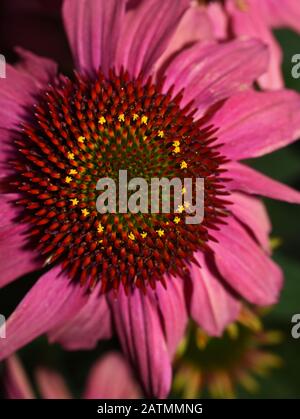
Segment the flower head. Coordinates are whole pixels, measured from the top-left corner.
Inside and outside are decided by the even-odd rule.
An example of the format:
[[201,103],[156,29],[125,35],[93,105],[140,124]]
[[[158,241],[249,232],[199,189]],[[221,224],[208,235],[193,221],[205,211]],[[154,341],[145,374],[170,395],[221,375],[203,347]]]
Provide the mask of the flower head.
[[[163,93],[159,87],[150,82],[145,84],[142,78],[131,78],[128,73],[116,75],[112,70],[107,78],[100,71],[96,78],[89,79],[78,76],[75,82],[67,79],[45,92],[30,118],[32,124],[24,124],[23,137],[18,143],[19,158],[12,163],[20,179],[16,182],[22,198],[17,201],[24,209],[24,222],[31,227],[28,233],[33,240],[39,243],[38,249],[48,263],[60,262],[71,278],[79,279],[83,284],[87,279],[92,288],[100,280],[102,291],[112,287],[117,289],[121,283],[128,289],[133,284],[144,289],[150,284],[155,287],[155,280],[164,281],[163,277],[167,272],[184,276],[184,269],[195,251],[203,249],[209,238],[207,225],[216,224],[224,217],[226,201],[221,198],[226,194],[220,180],[224,157],[214,149],[213,140],[214,130],[202,126],[202,120],[193,120],[190,107],[181,110],[179,96],[171,99],[170,92]],[[97,195],[96,186],[99,179],[109,176],[116,180],[121,167],[126,167],[129,177],[142,177],[147,180],[156,177],[180,178],[207,177],[206,190],[207,216],[205,222],[197,226],[190,226],[172,222],[173,214],[160,215],[154,214],[99,214],[95,206]],[[172,148],[179,134],[181,146],[180,158],[172,154]],[[103,238],[104,253],[95,245],[101,225]],[[140,123],[132,118],[141,108],[144,114]],[[128,115],[128,123],[120,124]],[[63,100],[57,101],[58,93]],[[142,141],[146,134],[148,142]],[[74,174],[74,178],[65,174]]]
[[281,342],[282,336],[280,332],[267,330],[264,329],[260,318],[262,314],[251,311],[247,307],[243,307],[239,317],[238,322],[230,324],[221,338],[211,338],[200,329],[194,328],[190,331],[190,335],[184,351],[179,354],[174,382],[174,391],[181,394],[183,398],[199,398],[203,392],[208,392],[212,398],[234,398],[239,387],[243,387],[248,393],[255,393],[258,389],[257,377],[265,377],[275,368],[282,367],[282,361],[280,357],[269,350],[270,347]]

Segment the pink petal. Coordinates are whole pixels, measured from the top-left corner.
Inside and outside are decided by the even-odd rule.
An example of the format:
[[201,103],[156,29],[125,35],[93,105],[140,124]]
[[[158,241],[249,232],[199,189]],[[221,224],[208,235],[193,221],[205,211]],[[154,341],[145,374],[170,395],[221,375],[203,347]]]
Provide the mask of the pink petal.
[[269,236],[271,231],[271,223],[268,214],[264,205],[261,200],[251,196],[237,192],[231,192],[229,200],[234,204],[230,206],[230,211],[234,214],[236,218],[249,228],[258,241],[266,252],[271,253]]
[[268,71],[259,78],[258,81],[259,84],[262,89],[271,90],[277,90],[283,88],[285,84],[284,81],[283,74],[281,68],[282,68],[283,54],[281,48],[272,32],[268,32],[262,39],[268,47],[270,55]]
[[0,339],[0,359],[4,359],[17,350],[31,341],[49,330],[59,326],[76,315],[78,311],[85,303],[87,299],[87,294],[86,289],[76,284],[70,283],[70,281],[61,271],[59,266],[52,269],[40,278],[20,303],[7,321],[6,334],[6,339]]
[[221,336],[225,328],[238,317],[241,308],[239,302],[222,284],[217,272],[214,272],[213,267],[209,266],[201,251],[194,256],[199,261],[201,268],[194,264],[191,265],[190,270],[193,288],[191,300],[191,313],[194,320],[211,336]]
[[141,0],[136,8],[129,10],[125,17],[123,30],[120,37],[120,41],[118,47],[117,60],[116,64],[119,69],[122,65],[133,76],[137,76],[142,70],[144,75],[149,75],[155,63],[166,49],[185,11],[189,5],[188,0],[154,0]]
[[0,288],[14,280],[30,272],[42,268],[42,262],[39,258],[37,253],[32,249],[28,249],[28,241],[26,238],[26,226],[15,221],[15,219],[19,213],[16,209],[16,205],[10,202],[19,198],[14,194],[0,195],[0,264],[1,268],[0,281]]
[[188,320],[188,316],[185,298],[184,281],[179,278],[171,277],[167,279],[167,286],[166,290],[159,282],[153,297],[157,300],[157,310],[159,310],[163,325],[163,328],[165,332],[165,336],[171,358],[173,357],[180,341],[183,339]]
[[24,114],[24,105],[33,105],[36,99],[33,95],[38,92],[55,76],[57,69],[56,64],[52,61],[35,55],[23,49],[19,48],[17,50],[21,57],[21,61],[15,66],[7,64],[6,69],[6,79],[0,79],[0,128],[8,128],[6,129],[18,128],[21,121],[20,117]]
[[11,129],[19,129],[25,112],[23,107],[33,105],[36,99],[34,95],[54,77],[57,71],[57,67],[54,62],[45,58],[39,57],[21,48],[17,48],[16,50],[20,56],[21,60],[14,66],[7,64],[6,69],[6,79],[0,79],[0,133],[1,137],[0,146],[0,177],[11,175],[11,168],[8,163],[14,150],[14,141],[16,138],[16,133]]
[[16,355],[12,355],[6,360],[5,365],[5,370],[3,378],[5,397],[9,399],[34,399],[35,397],[31,386],[25,371],[19,359]]
[[285,90],[274,92],[259,92],[251,91],[240,93],[228,99],[225,103],[214,115],[210,122],[220,129],[217,133],[219,142],[223,144],[222,151],[226,156],[235,160],[256,157],[266,154],[283,147],[298,139],[300,135],[300,95],[292,91]]
[[218,269],[226,282],[242,296],[251,303],[259,305],[270,305],[278,302],[279,295],[283,284],[283,277],[280,269],[265,253],[255,242],[241,225],[232,217],[228,217],[226,221],[227,225],[222,227],[219,232],[214,232],[215,238],[219,241],[218,243],[212,242],[211,246],[215,253],[215,258]]
[[260,85],[266,89],[281,89],[284,85],[281,69],[282,55],[281,50],[269,27],[267,22],[262,12],[263,9],[260,0],[259,4],[255,4],[251,1],[246,3],[246,10],[242,10],[235,1],[229,0],[227,3],[227,10],[230,15],[230,20],[233,32],[236,36],[253,38],[262,40],[268,46],[270,53],[270,59],[267,72],[260,79]]
[[193,2],[182,18],[173,37],[172,37],[169,45],[156,64],[156,68],[158,68],[174,54],[177,53],[183,49],[190,46],[196,42],[200,42],[206,40],[214,40],[213,26],[211,21],[205,8],[201,8],[197,2]]
[[129,366],[123,357],[118,352],[112,352],[97,361],[90,372],[86,387],[84,398],[89,399],[137,399],[142,397],[141,392],[137,383]]
[[216,2],[212,2],[205,6],[206,8],[207,13],[210,18],[213,25],[213,29],[215,39],[223,40],[227,38],[228,36],[228,17],[227,17],[222,5]]
[[38,388],[41,394],[43,399],[71,399],[72,397],[67,386],[66,385],[62,376],[56,372],[43,368],[39,368],[36,372],[36,379],[38,386]]
[[58,342],[64,346],[67,350],[91,349],[95,347],[99,340],[111,338],[112,332],[110,307],[109,309],[105,295],[99,295],[100,283],[90,294],[85,304],[74,317],[49,332],[48,334],[50,342]]
[[69,41],[76,65],[79,70],[89,72],[97,71],[100,66],[106,74],[110,68],[114,67],[114,62],[116,55],[116,51],[125,14],[125,0],[64,0],[63,13],[64,22]]
[[270,178],[247,166],[236,162],[230,162],[225,166],[228,171],[228,178],[230,178],[228,185],[229,189],[233,190],[237,190],[251,194],[255,194],[292,203],[296,203],[300,204],[300,192],[293,189],[277,181]]
[[18,62],[14,67],[21,72],[23,77],[27,76],[33,83],[36,90],[41,89],[47,85],[52,78],[56,75],[57,71],[57,64],[53,61],[47,58],[38,56],[32,53],[32,52],[20,47],[15,48],[15,49],[21,61]]
[[122,288],[120,289],[117,298],[114,299],[112,294],[110,299],[112,312],[117,333],[124,352],[135,367],[139,373],[146,395],[162,398],[167,396],[169,392],[171,384],[171,362],[165,337],[162,328],[157,307],[153,300],[136,289],[127,296]]
[[[175,86],[174,94],[178,93],[182,88],[185,88],[182,105],[183,106],[193,100],[195,105],[198,109],[196,116],[201,116],[212,105],[216,102],[242,90],[249,88],[256,79],[265,71],[268,59],[268,55],[266,47],[260,42],[253,40],[237,40],[222,44],[214,44],[196,45],[184,51],[173,60],[166,71],[167,78],[164,87],[165,92],[173,85]],[[250,56],[255,56],[255,60],[249,60]]]

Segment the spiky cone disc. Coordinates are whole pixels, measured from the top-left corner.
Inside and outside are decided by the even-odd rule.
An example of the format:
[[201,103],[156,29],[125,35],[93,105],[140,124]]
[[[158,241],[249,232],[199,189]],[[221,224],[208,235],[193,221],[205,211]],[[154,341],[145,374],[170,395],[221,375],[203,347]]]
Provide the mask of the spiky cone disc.
[[[135,286],[145,291],[147,286],[155,287],[157,280],[165,284],[167,275],[176,275],[184,277],[188,274],[188,264],[193,261],[193,253],[199,250],[208,251],[207,243],[226,215],[226,194],[222,165],[226,160],[220,153],[215,143],[215,128],[205,125],[205,119],[194,120],[191,105],[181,107],[181,93],[174,98],[171,91],[162,94],[162,85],[140,77],[132,80],[123,70],[118,76],[113,70],[107,78],[100,70],[95,79],[76,74],[75,80],[61,77],[41,95],[34,111],[28,110],[28,119],[24,122],[22,138],[15,142],[18,149],[17,157],[13,162],[17,179],[14,183],[23,195],[19,202],[23,210],[22,222],[28,223],[30,243],[36,245],[48,264],[60,263],[70,277],[94,287],[97,281],[101,281],[103,291],[123,285],[126,291]],[[96,186],[99,179],[109,177],[117,182],[119,170],[127,170],[128,178],[141,177],[148,181],[154,178],[180,178],[205,179],[205,219],[200,225],[189,225],[184,222],[186,207],[174,215],[174,209],[167,214],[117,213],[100,214],[96,208],[97,193]]]

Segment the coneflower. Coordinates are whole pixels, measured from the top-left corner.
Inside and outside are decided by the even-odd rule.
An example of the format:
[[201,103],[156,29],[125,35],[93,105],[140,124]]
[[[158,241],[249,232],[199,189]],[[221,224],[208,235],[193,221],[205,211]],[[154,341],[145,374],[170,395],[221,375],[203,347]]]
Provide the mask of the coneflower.
[[[211,335],[219,335],[238,315],[242,298],[260,305],[276,303],[282,284],[282,271],[270,258],[269,238],[270,224],[263,205],[254,195],[260,195],[300,203],[300,193],[270,179],[238,161],[263,155],[286,145],[298,138],[300,130],[299,95],[290,91],[256,92],[252,84],[267,69],[268,49],[257,40],[238,40],[227,43],[185,43],[191,37],[186,32],[181,46],[176,33],[176,51],[172,50],[172,40],[177,27],[193,17],[188,0],[101,1],[65,0],[63,10],[64,21],[75,60],[76,75],[69,78],[57,73],[56,65],[51,61],[20,50],[21,62],[7,68],[7,79],[0,79],[0,120],[2,137],[0,159],[2,184],[0,229],[1,287],[29,272],[42,269],[40,277],[7,321],[6,339],[0,339],[0,358],[5,358],[41,334],[48,333],[51,341],[58,341],[68,349],[93,348],[99,340],[117,334],[124,352],[139,374],[146,394],[165,398],[170,388],[172,359],[190,316]],[[115,177],[124,168],[132,177],[204,178],[204,221],[198,225],[188,225],[183,222],[186,206],[168,214],[115,213],[102,215],[95,209],[97,196],[96,183],[102,177]],[[173,54],[167,56],[167,46]]]

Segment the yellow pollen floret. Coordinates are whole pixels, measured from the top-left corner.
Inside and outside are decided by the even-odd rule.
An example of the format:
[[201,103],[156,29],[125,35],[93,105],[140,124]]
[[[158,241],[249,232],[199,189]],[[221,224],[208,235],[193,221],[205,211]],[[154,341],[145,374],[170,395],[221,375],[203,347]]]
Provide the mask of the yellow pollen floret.
[[133,232],[129,233],[128,238],[131,240],[135,240],[135,237],[133,233],[131,233]]
[[173,153],[180,153],[180,147],[175,147],[173,151],[175,152]]
[[180,141],[177,140],[173,142],[173,146],[175,147],[179,147],[180,145]]
[[103,243],[103,239],[102,239],[98,241],[99,244]]
[[184,169],[188,167],[187,163],[184,161],[182,161],[180,167],[182,169]]
[[160,130],[158,133],[158,137],[163,138],[164,136],[164,131]]
[[133,113],[133,121],[137,121],[135,120],[139,119],[139,115],[135,113],[134,115]]
[[76,198],[72,199],[69,200],[71,201],[73,206],[77,206],[79,202],[80,201]]
[[75,169],[70,169],[69,174],[71,175],[75,175],[79,172]]
[[74,153],[70,152],[68,152],[67,156],[69,160],[74,160],[75,158]]
[[86,139],[84,136],[79,136],[77,140],[79,143],[84,143]]
[[181,213],[184,211],[184,206],[183,205],[179,205],[177,209],[178,212]]
[[71,178],[73,177],[68,176],[65,178],[65,182],[67,183],[71,183],[73,179]]
[[119,115],[118,118],[119,122],[124,122],[125,120],[125,116],[123,113]]
[[186,192],[186,188],[184,186],[182,189],[182,194],[185,194]]
[[81,210],[81,211],[84,216],[85,217],[86,217],[91,213],[85,208]]
[[105,117],[103,116],[101,116],[98,121],[99,123],[99,124],[103,125],[106,121]]
[[157,231],[157,233],[160,237],[164,236],[165,233],[164,230],[160,229]]
[[147,232],[142,232],[141,235],[141,236],[144,240],[147,236]]
[[179,224],[181,220],[180,219],[179,217],[175,217],[174,220],[175,223],[178,224]]
[[98,233],[102,233],[104,230],[104,228],[101,223],[100,223],[97,228],[97,231]]
[[148,137],[146,135],[145,137],[144,135],[143,140],[146,141]]
[[148,117],[144,115],[143,115],[141,119],[141,123],[147,125],[148,121]]

